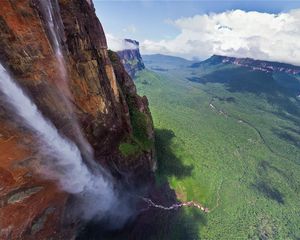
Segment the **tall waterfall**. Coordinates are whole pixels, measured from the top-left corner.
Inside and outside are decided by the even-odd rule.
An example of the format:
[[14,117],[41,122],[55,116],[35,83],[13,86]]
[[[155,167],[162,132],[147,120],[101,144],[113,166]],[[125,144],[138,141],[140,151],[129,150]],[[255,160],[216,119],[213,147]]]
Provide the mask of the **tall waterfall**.
[[[41,12],[45,22],[48,29],[49,35],[55,55],[57,62],[56,66],[61,80],[63,80],[63,84],[67,87],[65,89],[69,93],[68,82],[69,79],[65,61],[62,49],[61,41],[63,32],[63,24],[61,19],[59,15],[55,17],[54,11],[59,11],[59,6],[57,0],[50,1],[48,0],[39,0],[41,9]],[[67,108],[72,126],[76,133],[76,137],[80,145],[80,149],[84,155],[86,160],[91,167],[96,167],[93,157],[93,152],[92,148],[83,135],[83,134],[73,111],[73,107],[68,98],[63,91],[59,87],[58,89]],[[68,94],[70,98],[71,94]]]
[[83,161],[79,150],[75,144],[71,141],[62,136],[51,122],[43,117],[36,106],[23,91],[13,80],[0,63],[0,90],[4,95],[7,102],[9,104],[14,108],[16,114],[23,119],[25,125],[35,133],[40,141],[38,148],[39,147],[41,153],[45,158],[44,167],[40,170],[46,178],[49,178],[55,180],[63,190],[73,194],[92,195],[96,195],[102,210],[108,210],[116,197],[114,192],[112,183],[99,172],[99,174],[91,173]]
[[55,0],[53,2],[48,0],[40,0],[41,12],[46,23],[48,28],[52,44],[53,49],[55,53],[56,58],[58,62],[57,67],[63,80],[67,81],[68,78],[67,73],[65,62],[60,41],[61,41],[59,35],[61,31],[62,33],[62,23],[61,19],[59,19],[55,18],[54,13],[54,8],[53,3],[59,10],[59,7],[57,1]]
[[[87,220],[96,217],[107,217],[110,219],[119,219],[114,223],[125,221],[132,213],[126,203],[125,197],[116,190],[116,187],[109,174],[94,162],[92,149],[84,137],[77,121],[74,116],[72,105],[62,91],[61,94],[68,108],[70,120],[73,121],[81,149],[72,141],[61,135],[52,123],[47,119],[45,119],[37,107],[11,77],[1,63],[0,65],[0,92],[2,92],[8,105],[13,107],[15,114],[22,118],[24,125],[32,131],[37,137],[39,141],[38,146],[39,151],[42,156],[41,162],[41,166],[37,171],[43,176],[56,182],[65,191],[77,196],[78,204],[73,210],[83,219]],[[68,83],[68,76],[66,66],[61,47],[59,35],[59,20],[54,18],[54,9],[52,3],[57,4],[56,1],[40,0],[42,13],[49,29],[53,47],[57,61],[57,65],[61,79]],[[89,162],[89,167],[85,164],[85,160]],[[86,156],[83,162],[82,155]],[[91,171],[91,162],[93,168]]]

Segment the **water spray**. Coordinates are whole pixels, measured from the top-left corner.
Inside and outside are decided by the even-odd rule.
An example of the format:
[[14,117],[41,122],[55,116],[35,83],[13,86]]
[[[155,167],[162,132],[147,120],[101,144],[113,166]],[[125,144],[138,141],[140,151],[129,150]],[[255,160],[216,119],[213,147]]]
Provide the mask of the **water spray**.
[[185,202],[172,204],[171,206],[165,206],[158,204],[154,203],[150,198],[141,197],[142,200],[148,204],[147,208],[140,210],[142,211],[146,211],[151,209],[149,208],[155,208],[160,209],[165,211],[178,210],[179,208],[186,207],[193,207],[199,209],[204,212],[207,213],[209,212],[209,209],[196,202],[192,201]]

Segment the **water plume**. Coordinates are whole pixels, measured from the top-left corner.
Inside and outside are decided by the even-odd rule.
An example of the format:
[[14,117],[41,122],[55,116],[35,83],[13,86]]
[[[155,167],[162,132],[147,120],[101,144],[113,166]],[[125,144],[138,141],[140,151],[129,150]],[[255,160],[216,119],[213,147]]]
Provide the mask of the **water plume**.
[[[83,191],[85,186],[88,186],[92,179],[92,177],[89,171],[81,159],[81,153],[75,144],[59,134],[59,133],[52,123],[48,120],[46,120],[38,110],[36,105],[32,102],[10,77],[6,70],[0,64],[0,87],[1,91],[5,96],[8,103],[14,108],[16,112],[24,121],[27,127],[34,131],[42,142],[41,146],[45,144],[44,150],[56,159],[60,159],[60,161],[55,160],[56,167],[61,167],[62,170],[66,168],[71,169],[69,176],[67,175],[62,178],[58,178],[61,187],[66,191],[72,193],[78,193]],[[67,170],[64,174],[68,174]]]
[[[69,116],[70,123],[71,123],[82,154],[84,155],[84,160],[89,164],[90,168],[96,168],[95,163],[93,159],[93,150],[92,148],[85,138],[78,123],[77,119],[74,113],[73,107],[69,99],[72,98],[72,94],[71,94],[68,86],[69,78],[65,60],[62,49],[62,39],[64,39],[63,26],[62,20],[59,14],[60,10],[57,0],[50,1],[46,0],[39,0],[40,6],[40,11],[45,23],[51,44],[57,61],[56,64],[56,68],[58,71],[58,75],[62,81],[60,83],[57,89],[61,96],[67,109],[67,113]],[[63,88],[60,87],[63,86]]]
[[100,166],[98,169],[93,169],[93,174],[89,169],[84,162],[80,152],[76,144],[60,134],[53,124],[42,116],[37,107],[14,81],[0,63],[0,90],[4,96],[7,103],[14,108],[14,113],[21,117],[25,126],[35,133],[39,141],[38,147],[42,156],[45,157],[42,161],[42,167],[38,171],[43,177],[51,179],[58,183],[62,190],[76,195],[80,201],[80,208],[78,212],[83,219],[88,220],[97,217],[110,216],[113,218],[122,213],[124,220],[130,215],[130,211],[119,195],[115,188],[114,184],[108,173],[104,173]]
[[120,190],[111,175],[95,162],[92,148],[85,138],[78,123],[71,103],[69,99],[72,95],[68,87],[69,78],[63,53],[61,43],[63,36],[63,26],[62,21],[59,15],[59,6],[57,1],[39,0],[39,9],[48,31],[48,36],[52,46],[56,60],[58,78],[56,82],[64,85],[63,91],[59,86],[57,89],[64,101],[64,105],[67,106],[66,113],[76,137],[75,142],[62,135],[51,122],[50,120],[45,119],[37,107],[12,78],[5,68],[0,64],[0,90],[3,94],[8,106],[12,107],[15,114],[21,118],[24,125],[34,133],[38,140],[38,149],[41,156],[40,161],[40,166],[35,169],[42,177],[55,181],[61,189],[75,196],[76,204],[72,210],[72,216],[79,217],[84,220],[99,219],[105,218],[115,226],[121,226],[133,213],[134,203],[129,194]]
[[55,55],[56,58],[58,62],[57,67],[59,70],[62,79],[66,81],[68,79],[66,67],[64,58],[61,45],[61,40],[63,33],[62,28],[63,30],[63,24],[61,19],[59,16],[55,17],[54,11],[55,7],[59,12],[59,6],[56,0],[52,1],[44,0],[39,0],[41,13],[48,28],[49,35]]

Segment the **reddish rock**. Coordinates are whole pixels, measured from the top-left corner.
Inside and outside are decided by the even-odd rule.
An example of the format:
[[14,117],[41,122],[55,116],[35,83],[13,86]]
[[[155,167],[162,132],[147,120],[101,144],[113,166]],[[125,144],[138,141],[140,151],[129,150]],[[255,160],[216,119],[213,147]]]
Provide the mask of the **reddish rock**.
[[[91,1],[81,0],[59,0],[57,5],[53,4],[56,21],[61,24],[60,33],[60,39],[67,69],[68,81],[65,81],[59,71],[59,66],[55,55],[47,26],[38,0],[2,0],[0,14],[0,61],[24,90],[28,93],[39,108],[43,115],[50,119],[59,130],[79,144],[80,140],[76,134],[73,118],[78,119],[81,129],[95,151],[96,160],[120,178],[128,177],[133,178],[151,173],[155,165],[152,147],[143,150],[133,156],[124,156],[119,149],[120,144],[133,136],[135,131],[132,118],[132,109],[144,114],[147,124],[144,135],[153,142],[153,130],[151,117],[146,98],[142,98],[137,95],[134,84],[118,60],[112,64],[108,54],[105,36],[101,25],[95,14],[95,10]],[[55,184],[35,174],[34,167],[38,167],[40,156],[36,153],[35,140],[31,132],[27,130],[15,121],[15,116],[7,107],[0,94],[0,231],[0,239],[71,239],[75,232],[76,224],[76,218],[67,223],[63,221],[69,195],[59,190]],[[65,98],[69,99],[75,114],[71,112]]]

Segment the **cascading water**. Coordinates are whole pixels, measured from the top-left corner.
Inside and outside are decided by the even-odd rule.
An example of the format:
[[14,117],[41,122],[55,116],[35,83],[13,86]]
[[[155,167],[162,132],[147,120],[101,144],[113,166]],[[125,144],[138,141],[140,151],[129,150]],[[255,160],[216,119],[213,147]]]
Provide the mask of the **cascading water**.
[[[80,209],[78,209],[81,218],[88,220],[97,217],[109,216],[113,219],[118,219],[120,225],[134,213],[128,204],[128,200],[126,195],[121,198],[115,190],[113,183],[110,178],[106,178],[109,174],[104,175],[101,168],[97,171],[91,172],[84,163],[82,159],[81,154],[77,146],[71,141],[62,136],[51,122],[45,119],[39,111],[36,105],[27,97],[23,91],[11,78],[0,63],[0,90],[4,95],[6,100],[14,109],[16,114],[22,118],[26,126],[36,134],[40,141],[39,148],[42,155],[46,157],[43,167],[37,170],[45,177],[56,181],[64,191],[77,195],[80,199]],[[162,210],[176,210],[182,207],[195,207],[207,213],[208,209],[199,204],[192,201],[184,203],[174,204],[170,207],[166,207],[155,203],[149,198],[134,196],[147,203],[148,208],[140,210],[143,211],[147,210],[151,207],[158,208]]]
[[[65,61],[62,49],[61,42],[62,37],[63,33],[63,24],[61,19],[59,15],[55,17],[55,8],[59,13],[59,3],[55,0],[51,1],[47,0],[39,0],[41,13],[47,26],[49,35],[55,55],[57,62],[56,66],[59,72],[60,77],[63,81],[62,85],[65,85],[65,90],[69,93],[68,84],[68,75]],[[72,105],[66,96],[59,86],[58,89],[60,92],[63,100],[68,109],[67,109],[70,116],[70,120],[76,133],[76,137],[79,142],[81,151],[85,158],[84,160],[89,163],[90,168],[97,168],[93,158],[93,151],[90,145],[84,137],[74,114]],[[68,94],[70,98],[71,94]]]
[[[96,176],[91,173],[82,160],[80,151],[75,144],[59,134],[59,133],[52,123],[48,120],[46,120],[38,110],[36,105],[30,100],[11,78],[5,69],[0,64],[0,89],[9,104],[14,108],[16,112],[24,121],[25,125],[36,133],[41,142],[40,147],[43,153],[54,158],[52,162],[46,165],[49,171],[42,171],[49,178],[57,180],[62,189],[70,193],[81,193],[95,187],[105,190],[109,197],[109,198],[113,198],[113,186],[101,176]],[[55,169],[59,169],[59,171],[55,171]]]
[[140,210],[142,211],[146,211],[150,209],[151,207],[156,208],[167,211],[174,210],[176,210],[183,207],[192,207],[197,208],[204,212],[208,213],[209,211],[209,209],[196,202],[192,201],[185,202],[181,203],[177,203],[173,204],[170,206],[165,206],[158,204],[154,203],[151,199],[143,197],[142,196],[142,200],[148,204],[147,208]]
[[[48,0],[40,0],[41,12],[45,20],[49,30],[50,37],[52,42],[52,46],[54,50],[56,58],[58,62],[57,66],[60,72],[60,74],[63,80],[68,80],[67,73],[65,62],[63,55],[59,37],[58,38],[60,31],[61,33],[62,24],[61,20],[62,19],[54,18],[54,12],[53,3],[56,5],[59,10],[59,8],[58,3],[54,0],[53,2]],[[56,24],[55,22],[54,20],[56,20]]]
[[[56,0],[52,2],[47,0],[40,0],[42,11],[43,16],[46,21],[49,31],[52,42],[52,47],[54,48],[56,57],[58,62],[58,67],[62,78],[67,79],[67,74],[65,62],[62,52],[62,47],[60,43],[61,36],[60,35],[62,26],[63,26],[62,22],[60,18],[54,18],[54,5],[59,11],[59,6]],[[175,210],[181,207],[185,207],[186,206],[191,207],[195,207],[204,211],[208,211],[208,209],[199,204],[192,201],[178,204],[174,204],[169,207],[165,207],[161,205],[156,204],[150,199],[142,197],[135,196],[135,198],[138,198],[143,201],[147,203],[148,207],[159,208],[163,210]],[[88,144],[83,137],[81,137],[81,142],[84,142],[84,145],[89,148]],[[69,107],[71,110],[68,100],[66,100]],[[78,129],[80,129],[78,125]]]
[[[104,171],[93,159],[93,153],[90,146],[81,132],[79,125],[74,117],[72,105],[61,90],[61,94],[67,107],[79,141],[80,149],[76,144],[60,134],[53,124],[49,120],[45,119],[36,106],[17,84],[13,80],[3,66],[0,63],[0,90],[3,94],[8,105],[12,106],[18,116],[22,118],[24,125],[32,131],[36,135],[39,140],[38,148],[41,156],[41,167],[36,169],[41,175],[58,183],[62,190],[75,195],[79,201],[75,209],[80,217],[85,220],[89,220],[95,217],[108,217],[114,226],[123,224],[134,212],[128,202],[132,202],[132,206],[137,199],[144,201],[149,207],[159,208],[163,210],[171,210],[186,206],[196,207],[203,210],[202,206],[193,202],[178,204],[174,204],[170,207],[166,207],[156,204],[150,199],[133,196],[116,190],[116,186],[109,174]],[[60,42],[59,33],[59,26],[56,22],[61,20],[54,19],[53,3],[58,4],[54,1],[40,0],[42,15],[47,24],[50,36],[57,61],[57,67],[61,80],[64,80],[67,87],[68,76]],[[89,167],[85,164],[85,160],[89,162]],[[86,156],[84,161],[82,155]],[[91,172],[91,165],[93,168]]]
[[[54,180],[65,191],[75,195],[77,200],[77,204],[72,214],[85,220],[106,217],[110,220],[114,221],[114,225],[122,224],[127,218],[131,216],[132,212],[127,203],[127,196],[122,195],[116,188],[111,176],[94,161],[92,149],[84,137],[78,123],[74,117],[72,106],[63,91],[60,92],[68,109],[69,118],[72,122],[73,128],[75,128],[77,140],[79,140],[80,150],[76,144],[60,134],[53,124],[42,116],[37,107],[14,81],[0,63],[0,90],[4,95],[7,103],[14,108],[16,115],[22,118],[25,125],[36,134],[39,140],[39,151],[42,156],[40,166],[36,169],[43,177]],[[54,9],[51,3],[58,4],[54,1],[40,0],[42,14],[47,24],[50,36],[57,61],[57,67],[59,71],[60,79],[64,81],[66,87],[68,78],[66,67],[59,40],[59,19],[54,19]],[[88,162],[88,166],[84,163]],[[84,160],[81,156],[84,155]]]
[[65,191],[77,196],[78,203],[72,214],[84,220],[89,220],[95,218],[100,219],[104,217],[114,221],[115,226],[122,224],[131,216],[132,212],[127,203],[126,196],[121,196],[116,190],[112,179],[108,173],[104,173],[102,168],[94,169],[92,173],[82,159],[81,154],[77,146],[71,141],[62,136],[51,122],[43,117],[37,107],[14,81],[0,63],[0,90],[4,96],[5,100],[14,110],[15,114],[21,117],[25,126],[35,133],[39,140],[38,146],[42,161],[41,168],[36,169],[43,177],[54,180]]

